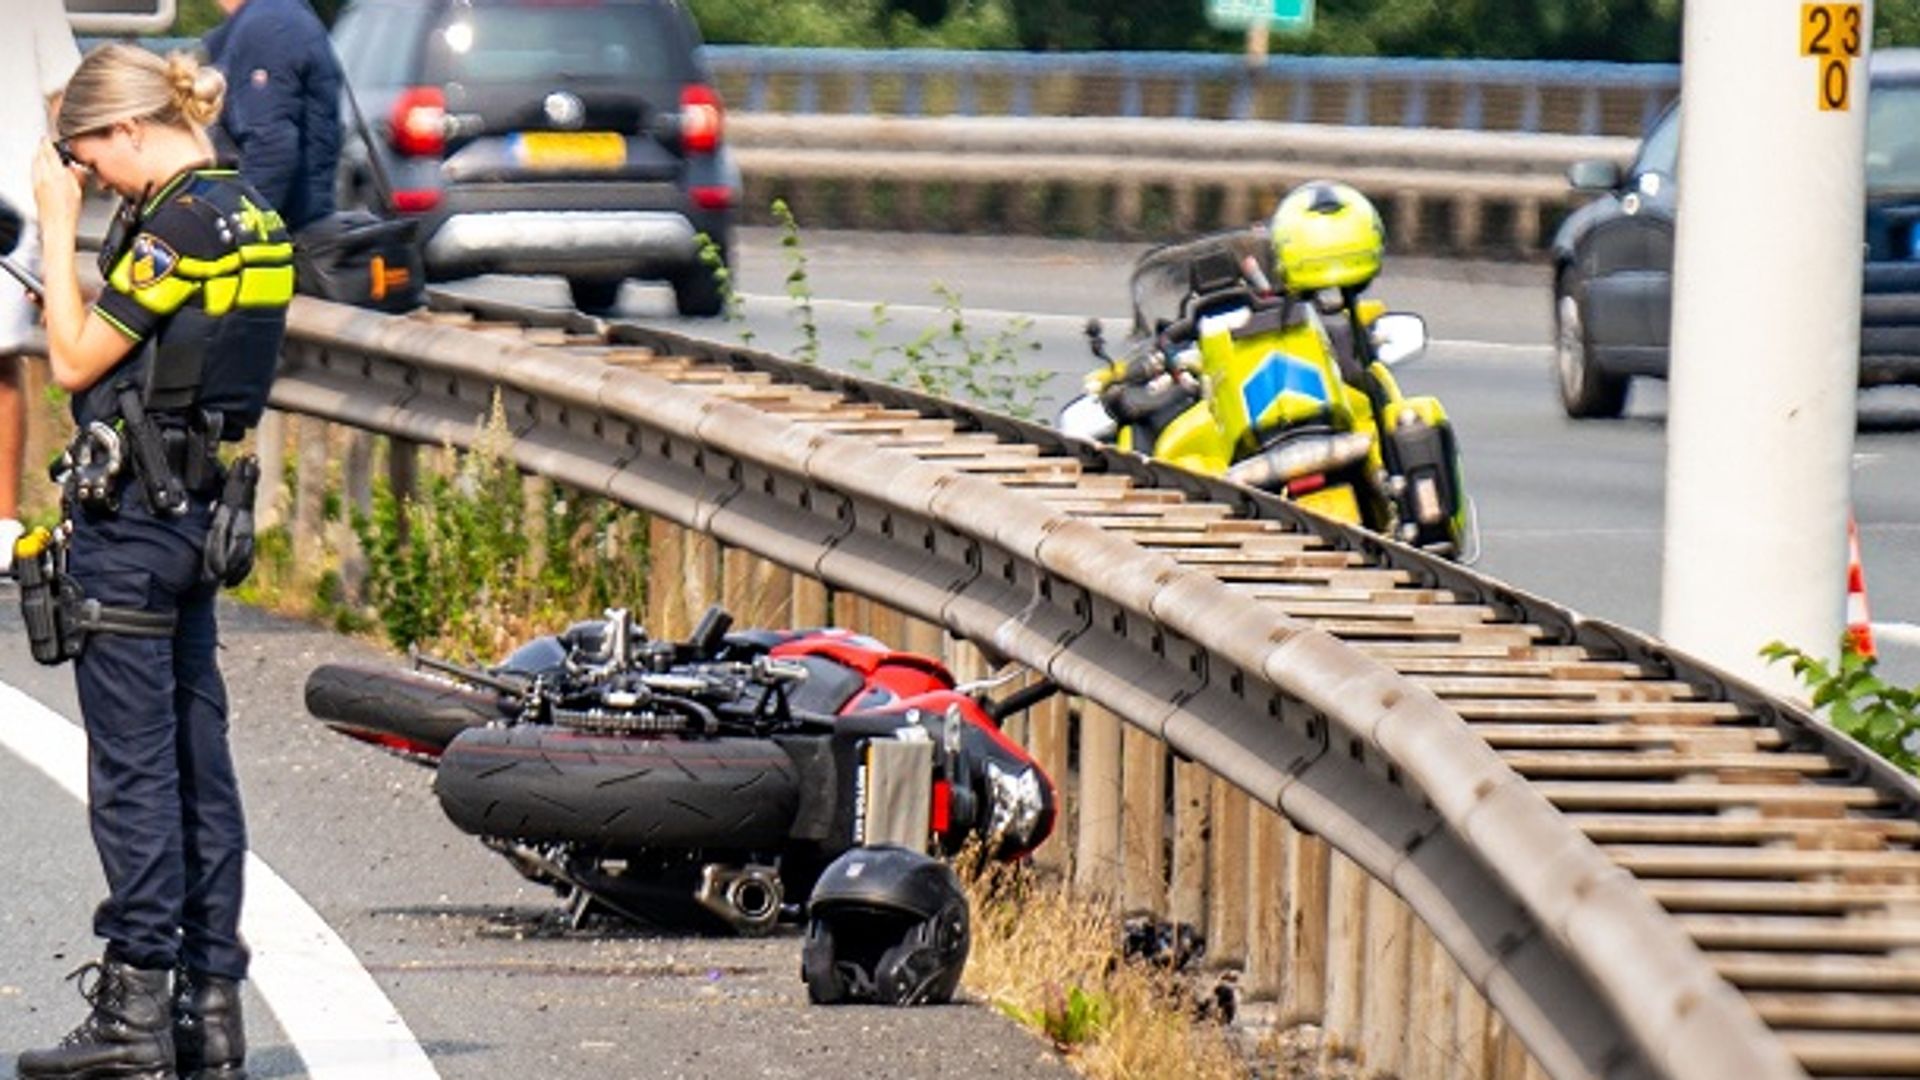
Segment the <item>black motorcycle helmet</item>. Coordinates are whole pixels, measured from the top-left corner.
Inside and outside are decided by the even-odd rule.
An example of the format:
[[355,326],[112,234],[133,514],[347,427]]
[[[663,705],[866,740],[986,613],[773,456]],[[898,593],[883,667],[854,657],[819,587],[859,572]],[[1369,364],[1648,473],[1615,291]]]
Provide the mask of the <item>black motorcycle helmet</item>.
[[924,854],[896,846],[855,847],[826,867],[812,892],[802,970],[811,1001],[817,1004],[866,1003],[899,1005],[938,1004],[949,1001],[960,980],[970,948],[970,919],[967,901],[957,876],[947,865]]

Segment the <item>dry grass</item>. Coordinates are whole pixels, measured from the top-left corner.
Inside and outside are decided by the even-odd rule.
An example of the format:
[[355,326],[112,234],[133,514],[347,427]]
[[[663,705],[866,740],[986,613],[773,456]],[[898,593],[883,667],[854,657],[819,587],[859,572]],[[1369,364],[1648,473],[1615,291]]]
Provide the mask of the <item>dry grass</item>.
[[1050,1039],[1080,1073],[1098,1080],[1144,1080],[1161,1077],[1197,1080],[1240,1080],[1250,1073],[1220,1026],[1193,1018],[1188,990],[1179,979],[1161,970],[1119,960],[1120,924],[1107,910],[1069,894],[1064,885],[1042,880],[1031,868],[989,865],[966,874],[974,918],[973,946],[963,985],[968,992]]

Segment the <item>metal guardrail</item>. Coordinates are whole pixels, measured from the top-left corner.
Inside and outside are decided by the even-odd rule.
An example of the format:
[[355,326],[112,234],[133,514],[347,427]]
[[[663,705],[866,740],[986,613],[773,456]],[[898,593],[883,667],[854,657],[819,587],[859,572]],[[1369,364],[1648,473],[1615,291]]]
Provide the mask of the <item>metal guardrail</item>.
[[[1550,639],[1645,665],[1759,716],[1800,743],[1817,745],[1913,814],[1915,785],[1807,717],[1639,636],[1591,622],[1459,568],[1232,486],[1185,474],[997,416],[762,354],[642,328],[494,304],[436,298],[436,306],[497,322],[468,329],[297,300],[276,406],[423,444],[469,444],[495,390],[500,391],[522,469],[617,500],[839,588],[863,594],[1047,674],[1326,841],[1404,900],[1550,1075],[1762,1078],[1804,1075],[1794,1056],[1630,875],[1584,837],[1432,691],[1360,650],[1059,505],[1120,489],[1180,493],[1255,521],[1280,522],[1310,540],[1536,624]],[[936,445],[949,438],[989,470],[996,445],[1018,460],[1016,487],[982,478]],[[874,446],[879,430],[932,446],[930,459]],[[1081,731],[1081,771],[1092,767],[1095,729]],[[924,415],[949,435],[915,436]]]
[[1678,91],[1678,65],[1569,62],[1274,56],[1258,68],[1233,55],[1180,53],[1030,53],[993,51],[796,49],[746,46],[708,46],[705,55],[729,101],[748,111],[926,116],[1096,116],[1279,121],[1636,137]]
[[1636,144],[1631,139],[1266,123],[1112,118],[925,118],[735,113],[729,131],[747,186],[744,208],[754,216],[775,197],[785,199],[807,225],[986,233],[1051,233],[1118,238],[1162,238],[1238,226],[1265,214],[1291,185],[1328,176],[1352,183],[1379,203],[1388,219],[1388,240],[1399,251],[1535,254],[1544,246],[1558,217],[1580,199],[1563,176],[1569,164],[1591,157],[1630,161]]

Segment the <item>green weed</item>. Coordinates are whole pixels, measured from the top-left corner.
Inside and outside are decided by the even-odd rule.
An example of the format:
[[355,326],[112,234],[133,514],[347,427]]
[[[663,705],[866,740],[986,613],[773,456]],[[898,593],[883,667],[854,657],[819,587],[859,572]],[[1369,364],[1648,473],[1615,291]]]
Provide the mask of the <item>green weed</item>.
[[540,501],[538,527],[531,530],[522,513],[526,500],[498,396],[474,447],[453,466],[424,476],[418,498],[401,499],[385,483],[376,483],[370,512],[353,514],[352,526],[367,556],[366,597],[391,642],[402,647],[418,644],[440,651],[496,657],[523,638],[613,605],[640,608],[645,600],[646,526],[640,512],[555,489]]
[[1762,648],[1761,653],[1770,663],[1789,662],[1794,675],[1810,689],[1813,708],[1825,711],[1834,726],[1909,773],[1920,771],[1920,686],[1906,689],[1886,682],[1875,675],[1876,659],[1860,654],[1852,635],[1842,635],[1838,667],[1777,640]]

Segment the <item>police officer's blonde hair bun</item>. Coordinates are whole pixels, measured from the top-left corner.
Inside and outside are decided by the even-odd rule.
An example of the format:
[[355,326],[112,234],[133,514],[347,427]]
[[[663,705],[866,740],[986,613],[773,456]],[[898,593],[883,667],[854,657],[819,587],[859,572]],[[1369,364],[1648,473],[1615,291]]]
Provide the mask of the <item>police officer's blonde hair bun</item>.
[[163,58],[143,48],[120,42],[108,42],[87,53],[66,86],[56,123],[59,138],[98,132],[124,120],[143,120],[197,129],[209,126],[220,114],[226,83],[219,70],[201,66],[191,55],[177,52]]
[[166,59],[168,79],[174,90],[173,104],[184,118],[201,127],[210,126],[220,114],[226,86],[224,76],[217,69],[201,66],[195,58],[183,52],[172,52]]

